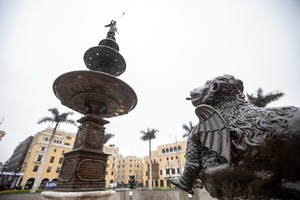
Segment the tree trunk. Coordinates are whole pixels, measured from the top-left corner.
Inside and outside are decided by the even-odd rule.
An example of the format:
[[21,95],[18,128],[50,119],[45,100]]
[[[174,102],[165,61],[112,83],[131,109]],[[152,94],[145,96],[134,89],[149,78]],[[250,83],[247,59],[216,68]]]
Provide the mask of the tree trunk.
[[152,166],[151,151],[151,139],[149,139],[149,180],[150,178],[149,185],[149,189],[152,190]]
[[32,193],[36,192],[36,191],[38,188],[40,184],[41,180],[40,181],[45,165],[50,149],[51,145],[53,141],[54,136],[59,123],[56,123],[56,124],[53,130],[52,134],[50,138],[49,143],[47,146],[46,151],[41,162],[40,166],[39,166],[35,181],[34,182],[34,183],[30,191]]

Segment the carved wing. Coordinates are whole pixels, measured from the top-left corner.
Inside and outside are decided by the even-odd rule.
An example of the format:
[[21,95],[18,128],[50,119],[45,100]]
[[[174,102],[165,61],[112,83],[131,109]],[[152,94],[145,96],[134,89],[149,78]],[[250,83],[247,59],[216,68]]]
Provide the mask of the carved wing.
[[196,108],[195,112],[199,119],[198,132],[198,136],[200,141],[202,145],[208,148],[209,150],[214,151],[220,156],[222,156],[226,158],[229,164],[231,162],[231,158],[230,154],[231,150],[231,145],[229,132],[226,123],[224,119],[219,112],[212,107],[207,105],[201,105]]

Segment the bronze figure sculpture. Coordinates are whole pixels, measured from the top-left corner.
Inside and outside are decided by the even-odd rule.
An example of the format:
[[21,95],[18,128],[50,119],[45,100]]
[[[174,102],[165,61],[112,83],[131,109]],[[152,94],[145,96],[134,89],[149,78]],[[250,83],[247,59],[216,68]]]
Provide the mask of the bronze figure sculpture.
[[300,109],[294,106],[274,108],[264,108],[256,107],[246,101],[243,92],[243,82],[230,75],[224,75],[213,79],[206,82],[204,86],[193,90],[190,94],[192,103],[196,108],[196,114],[199,119],[199,123],[190,133],[187,143],[186,163],[184,171],[180,178],[171,180],[173,184],[193,195],[193,185],[195,180],[199,178],[206,189],[214,198],[223,199],[300,199]]

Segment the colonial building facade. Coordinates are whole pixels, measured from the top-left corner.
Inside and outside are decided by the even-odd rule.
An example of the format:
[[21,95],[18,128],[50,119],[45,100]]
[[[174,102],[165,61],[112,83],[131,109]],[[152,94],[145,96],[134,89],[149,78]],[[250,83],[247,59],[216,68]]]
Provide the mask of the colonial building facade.
[[133,175],[135,178],[135,180],[136,184],[140,184],[143,183],[143,159],[135,156],[131,156],[121,157],[120,155],[117,165],[117,170],[116,179],[115,179],[117,184],[128,184],[129,182],[129,175]]
[[32,142],[33,138],[34,137],[30,136],[29,137],[19,144],[15,149],[12,155],[8,160],[6,164],[5,169],[3,169],[1,176],[0,184],[0,188],[13,188],[18,185],[20,179],[23,175],[22,168],[24,161],[29,149]]
[[[16,148],[7,169],[4,173],[4,177],[13,176],[13,185],[28,189],[31,188],[36,178],[38,170],[44,157],[53,129],[51,128],[47,128],[34,136],[29,137]],[[134,174],[135,182],[138,186],[144,185],[143,186],[149,187],[149,155],[145,156],[144,159],[132,155],[123,157],[119,152],[119,148],[114,145],[104,145],[103,151],[109,155],[108,158],[106,172],[106,186],[113,187],[127,186],[130,180],[129,176]],[[152,187],[165,188],[171,187],[169,180],[180,176],[183,171],[183,168],[185,163],[186,141],[179,141],[158,146],[156,151],[152,151]],[[63,154],[72,150],[77,134],[59,130],[56,130],[56,134],[50,147],[50,150],[42,174],[39,185],[43,186],[48,182],[53,181],[57,181],[63,160]],[[9,173],[8,174],[8,169],[13,172]]]
[[[151,157],[152,163],[152,186],[157,187],[164,188],[171,187],[169,180],[172,178],[179,178],[183,171],[186,160],[185,156],[186,152],[186,141],[180,141],[178,142],[170,143],[163,145],[158,146],[156,151],[152,151]],[[145,156],[144,159],[144,185],[149,188],[149,156]]]
[[30,189],[34,182],[39,168],[43,159],[47,159],[45,163],[41,178],[41,183],[38,185],[42,185],[50,181],[57,181],[63,160],[63,154],[72,150],[75,140],[76,134],[74,133],[57,130],[56,131],[52,144],[51,144],[47,158],[44,158],[45,153],[53,130],[52,128],[48,128],[40,132],[35,135],[26,156],[23,164],[21,170],[24,174],[20,182],[20,186]]

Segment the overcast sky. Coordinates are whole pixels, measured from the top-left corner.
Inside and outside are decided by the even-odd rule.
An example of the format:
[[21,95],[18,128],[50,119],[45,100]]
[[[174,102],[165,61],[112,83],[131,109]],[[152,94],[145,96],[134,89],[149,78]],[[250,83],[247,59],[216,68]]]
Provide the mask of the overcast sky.
[[[192,104],[185,100],[191,90],[202,85],[208,80],[219,75],[230,74],[244,81],[245,93],[255,93],[259,86],[266,92],[279,90],[287,94],[269,106],[300,105],[300,64],[300,1],[294,0],[166,0],[135,1],[115,0],[104,1],[95,0],[0,0],[0,120],[5,117],[0,129],[5,131],[6,135],[0,142],[0,162],[5,162],[12,154],[15,147],[27,137],[45,129],[51,124],[38,125],[37,121],[42,117],[51,115],[47,109],[57,107],[61,112],[72,111],[61,104],[52,91],[52,84],[57,77],[64,73],[77,70],[88,70],[83,61],[84,52],[91,47],[98,45],[99,41],[105,38],[108,29],[103,26],[113,20],[117,20],[122,13],[126,13],[118,22],[117,26],[119,34],[116,39],[127,65],[126,71],[119,77],[134,89],[138,97],[137,107],[126,115],[109,119],[110,123],[106,125],[106,131],[116,135],[110,142],[119,147],[120,154],[142,156],[148,155],[148,143],[141,141],[141,131],[150,128],[158,129],[157,137],[153,142],[153,149],[160,145],[181,140],[184,132],[181,125],[197,121]],[[61,124],[60,129],[76,133],[77,127]],[[82,116],[77,113],[71,116],[75,121]]]

